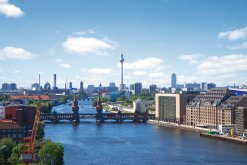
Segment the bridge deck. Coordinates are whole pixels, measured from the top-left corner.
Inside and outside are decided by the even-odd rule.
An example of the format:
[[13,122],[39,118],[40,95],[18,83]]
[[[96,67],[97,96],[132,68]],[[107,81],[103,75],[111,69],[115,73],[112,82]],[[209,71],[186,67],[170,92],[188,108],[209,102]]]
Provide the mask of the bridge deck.
[[[57,122],[61,120],[67,120],[72,121],[78,119],[76,118],[83,119],[89,119],[87,118],[95,119],[97,114],[95,113],[81,113],[76,115],[72,113],[59,113],[55,114],[41,114],[41,120],[44,121],[48,121]],[[145,121],[149,119],[154,119],[155,116],[152,114],[143,114],[125,113],[120,113],[122,114],[114,113],[102,113],[103,121],[106,120],[112,120],[121,121],[119,122],[126,120],[141,121],[139,120]]]

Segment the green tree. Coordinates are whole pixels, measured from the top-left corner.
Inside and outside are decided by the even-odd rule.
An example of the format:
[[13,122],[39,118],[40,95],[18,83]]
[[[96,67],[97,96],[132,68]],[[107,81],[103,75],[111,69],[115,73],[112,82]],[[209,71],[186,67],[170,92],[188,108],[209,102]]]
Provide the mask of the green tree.
[[0,140],[0,164],[8,164],[7,161],[11,156],[12,150],[15,145],[15,144],[12,140],[7,138],[4,138]]
[[39,122],[37,132],[36,139],[38,140],[42,140],[44,138],[45,134],[44,132],[45,124],[44,122]]
[[97,105],[97,99],[94,99],[92,103],[92,107],[96,107]]
[[48,141],[42,146],[38,153],[38,154],[40,161],[41,164],[58,165],[64,164],[63,163],[63,161],[64,149],[62,145]]
[[24,163],[20,160],[20,156],[24,151],[24,146],[23,144],[19,144],[17,145],[12,149],[12,153],[10,158],[8,159],[8,163],[12,165],[20,164]]

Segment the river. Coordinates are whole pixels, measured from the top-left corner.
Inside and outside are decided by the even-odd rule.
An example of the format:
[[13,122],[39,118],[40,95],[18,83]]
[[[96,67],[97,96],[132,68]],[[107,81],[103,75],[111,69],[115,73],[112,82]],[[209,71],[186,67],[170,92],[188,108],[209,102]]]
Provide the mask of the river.
[[[64,147],[64,160],[66,165],[100,165],[105,164],[114,165],[118,164],[123,165],[152,165],[160,164],[171,165],[196,165],[200,164],[245,165],[247,164],[247,146],[211,139],[201,137],[196,133],[191,132],[178,129],[161,127],[149,124],[126,122],[120,124],[113,122],[106,122],[100,125],[96,125],[95,120],[89,119],[81,120],[80,124],[75,125],[69,122],[61,122],[57,124],[47,123],[45,127],[45,135],[47,139],[51,139],[56,142],[61,143]],[[96,112],[91,106],[91,101],[79,101],[80,113],[87,112]],[[54,109],[59,113],[72,112],[70,106],[66,105],[55,106]]]

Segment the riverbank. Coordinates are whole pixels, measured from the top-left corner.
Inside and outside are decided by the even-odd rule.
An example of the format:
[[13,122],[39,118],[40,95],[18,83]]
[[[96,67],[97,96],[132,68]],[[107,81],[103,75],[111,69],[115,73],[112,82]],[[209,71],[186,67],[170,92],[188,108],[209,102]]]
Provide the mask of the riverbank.
[[148,123],[161,126],[172,128],[177,128],[181,129],[195,132],[199,132],[201,137],[205,137],[214,139],[219,140],[231,142],[240,144],[244,144],[247,145],[247,140],[239,138],[226,136],[220,135],[211,135],[206,133],[209,131],[210,131],[210,129],[194,127],[192,126],[183,125],[174,123],[167,122],[154,120],[149,120]]
[[173,128],[177,128],[190,131],[197,132],[205,132],[209,131],[209,129],[196,127],[190,126],[179,124],[168,122],[161,121],[155,120],[148,120],[147,122],[151,124],[162,126],[167,127]]
[[201,138],[202,137],[205,137],[219,140],[231,142],[240,144],[244,144],[247,145],[247,140],[242,139],[234,137],[231,137],[219,135],[212,135],[205,133],[200,133]]

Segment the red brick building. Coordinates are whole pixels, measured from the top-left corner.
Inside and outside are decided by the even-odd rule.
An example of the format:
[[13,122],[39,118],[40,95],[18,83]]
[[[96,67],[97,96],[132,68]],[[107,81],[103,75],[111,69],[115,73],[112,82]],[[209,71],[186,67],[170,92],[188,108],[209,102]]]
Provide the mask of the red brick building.
[[5,118],[4,120],[0,120],[0,139],[5,137],[8,138],[12,138],[16,143],[20,143],[24,137],[28,137],[32,128],[35,117],[36,109],[35,107],[29,106],[17,105],[15,106],[9,106],[5,107]]

